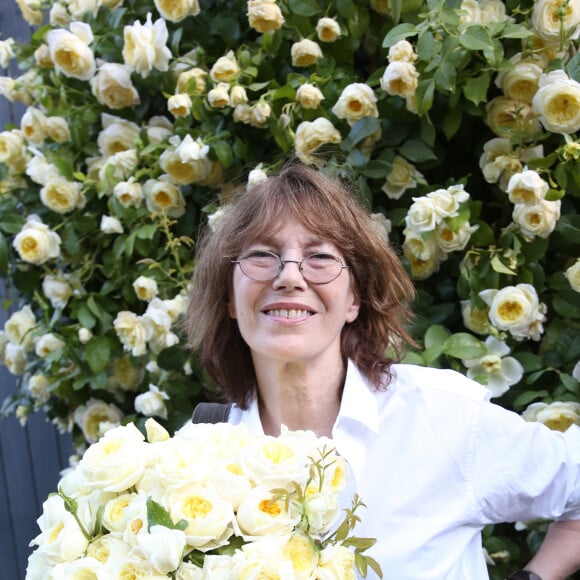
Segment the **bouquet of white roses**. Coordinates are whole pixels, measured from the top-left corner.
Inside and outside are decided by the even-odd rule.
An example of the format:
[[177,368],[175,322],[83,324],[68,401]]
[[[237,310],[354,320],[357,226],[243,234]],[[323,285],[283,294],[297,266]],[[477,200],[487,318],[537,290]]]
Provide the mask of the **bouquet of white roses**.
[[318,438],[311,432],[285,430],[279,438],[253,435],[243,427],[224,424],[192,424],[172,438],[154,419],[147,420],[147,441],[133,423],[113,428],[88,449],[78,464],[64,473],[57,493],[48,496],[38,522],[41,532],[30,544],[38,546],[29,559],[26,580],[56,578],[176,578],[181,580],[203,578],[267,578],[336,580],[355,577],[355,568],[365,577],[369,566],[382,577],[378,563],[362,553],[376,541],[350,536],[358,517],[353,512],[363,503],[355,496],[340,527],[335,525],[340,511],[340,495],[345,492],[348,468],[328,439]]

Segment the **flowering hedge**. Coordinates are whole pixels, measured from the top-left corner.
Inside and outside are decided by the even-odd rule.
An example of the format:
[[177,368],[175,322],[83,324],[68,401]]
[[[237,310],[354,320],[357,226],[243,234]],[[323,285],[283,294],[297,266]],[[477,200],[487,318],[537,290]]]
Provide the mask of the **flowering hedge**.
[[[196,360],[184,348],[178,322],[185,306],[198,227],[216,218],[233,182],[252,185],[293,157],[350,181],[373,212],[373,222],[398,248],[418,287],[414,333],[421,345],[405,362],[452,367],[487,385],[496,402],[559,430],[580,421],[580,301],[580,170],[580,105],[580,0],[369,0],[226,0],[221,2],[189,0],[17,0],[25,19],[37,28],[27,44],[0,39],[0,66],[17,59],[22,75],[0,78],[1,95],[28,106],[19,125],[0,132],[0,270],[12,289],[12,314],[0,336],[1,361],[21,380],[18,392],[4,400],[3,414],[15,413],[24,423],[28,414],[41,408],[60,429],[71,432],[79,451],[115,424],[155,416],[171,431],[185,421],[207,382]],[[515,537],[496,528],[485,541],[498,574],[525,557],[525,539],[534,544],[538,527]]]

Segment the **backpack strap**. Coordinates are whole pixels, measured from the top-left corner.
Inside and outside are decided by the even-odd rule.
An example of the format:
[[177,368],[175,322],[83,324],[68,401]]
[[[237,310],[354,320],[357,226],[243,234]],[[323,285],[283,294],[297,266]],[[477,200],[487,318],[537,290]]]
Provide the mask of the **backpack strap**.
[[232,403],[201,402],[197,404],[192,414],[192,423],[214,423],[227,422]]

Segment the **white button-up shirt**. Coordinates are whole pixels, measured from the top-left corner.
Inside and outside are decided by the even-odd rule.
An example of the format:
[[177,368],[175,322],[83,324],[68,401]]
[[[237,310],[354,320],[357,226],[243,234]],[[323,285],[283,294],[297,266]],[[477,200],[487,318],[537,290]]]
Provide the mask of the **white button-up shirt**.
[[[542,424],[525,422],[520,416],[490,403],[487,389],[456,372],[406,365],[394,365],[395,378],[383,392],[372,389],[353,363],[349,362],[340,410],[332,433],[338,452],[350,463],[358,493],[368,508],[356,512],[362,519],[353,532],[356,536],[378,538],[377,544],[367,552],[381,564],[385,580],[479,580],[488,578],[480,533],[485,524],[544,518],[580,519],[580,428],[573,426],[565,433],[551,431]],[[257,401],[245,412],[233,406],[229,418],[230,424],[243,424],[253,432],[262,433]]]

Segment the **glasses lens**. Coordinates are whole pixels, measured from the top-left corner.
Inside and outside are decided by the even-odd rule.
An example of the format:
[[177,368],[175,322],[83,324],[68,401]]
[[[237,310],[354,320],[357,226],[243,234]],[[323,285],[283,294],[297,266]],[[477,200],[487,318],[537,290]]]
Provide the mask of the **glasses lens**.
[[328,283],[338,277],[342,270],[342,264],[339,259],[331,254],[322,253],[318,253],[309,256],[304,259],[302,263],[302,273],[305,278],[311,282],[316,283]]
[[266,281],[275,278],[280,270],[280,260],[278,256],[269,252],[256,251],[240,258],[239,262],[243,273],[248,277],[257,281]]

